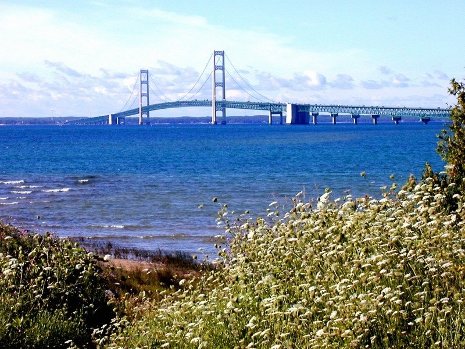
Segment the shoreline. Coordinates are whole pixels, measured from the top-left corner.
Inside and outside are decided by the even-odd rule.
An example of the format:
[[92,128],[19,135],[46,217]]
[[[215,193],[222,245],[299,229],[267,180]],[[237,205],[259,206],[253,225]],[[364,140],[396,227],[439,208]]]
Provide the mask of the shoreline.
[[141,249],[134,247],[126,247],[120,246],[109,241],[102,240],[100,241],[94,241],[81,238],[66,237],[64,238],[77,243],[88,252],[94,253],[100,256],[111,256],[112,259],[120,260],[145,261],[156,262],[174,260],[179,260],[192,261],[197,260],[196,255],[193,255],[185,251],[179,250],[166,250],[159,248],[152,250]]

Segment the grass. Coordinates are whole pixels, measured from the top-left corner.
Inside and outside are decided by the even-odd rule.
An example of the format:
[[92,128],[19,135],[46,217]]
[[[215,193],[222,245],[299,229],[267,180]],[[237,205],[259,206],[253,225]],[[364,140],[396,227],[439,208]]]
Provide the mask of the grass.
[[[219,248],[219,258],[214,265],[203,266],[184,254],[153,253],[124,250],[108,245],[98,253],[88,252],[76,242],[58,239],[49,234],[43,235],[22,232],[10,226],[0,225],[0,348],[66,348],[70,347],[143,348],[442,348],[465,348],[465,318],[463,309],[465,297],[465,207],[463,198],[455,183],[450,183],[447,176],[434,174],[427,166],[424,178],[418,182],[412,178],[400,191],[394,183],[381,199],[346,197],[332,201],[329,192],[324,193],[315,205],[295,199],[293,208],[283,215],[273,202],[266,217],[251,218],[247,213],[236,218],[224,205],[219,214],[226,229],[227,248]],[[136,261],[100,257],[103,253],[136,258]]]
[[92,242],[92,240],[87,240],[83,238],[74,238],[72,240],[78,243],[89,251],[91,251],[99,255],[110,255],[116,258],[147,261],[158,263],[157,262],[189,268],[194,267],[197,263],[193,257],[187,253],[182,251],[164,251],[160,249],[154,251],[134,248],[121,247],[110,242]]
[[[455,184],[433,174],[416,183],[412,178],[404,189],[394,192],[396,185],[379,200],[367,197],[358,199],[349,196],[337,201],[330,200],[328,192],[322,196],[316,207],[296,199],[292,210],[282,217],[273,205],[267,218],[225,221],[230,240],[229,247],[220,251],[221,267],[204,272],[196,279],[179,281],[181,288],[154,301],[147,299],[136,306],[140,313],[124,329],[112,335],[108,348],[320,348],[465,348],[465,320],[463,308],[465,297],[465,210],[462,196],[454,190]],[[230,217],[223,212],[219,216]]]
[[49,234],[43,235],[24,233],[10,226],[0,225],[0,322],[2,328],[0,332],[0,348],[67,348],[73,343],[80,347],[92,347],[92,334],[93,330],[109,323],[115,314],[105,295],[106,284],[100,275],[100,270],[93,255],[88,253],[76,244],[66,240],[59,240]]
[[101,261],[102,271],[103,276],[111,286],[112,291],[118,294],[124,294],[137,295],[142,292],[149,296],[156,297],[159,292],[168,289],[179,289],[179,281],[184,278],[193,278],[199,275],[207,266],[203,264],[197,263],[189,256],[185,254],[173,254],[168,258],[152,258],[139,260],[127,259],[111,259],[108,261]]
[[105,341],[107,334],[119,326],[117,319],[131,318],[132,310],[145,297],[155,300],[163,292],[178,289],[181,278],[191,278],[200,272],[202,265],[183,253],[166,253],[159,251],[152,253],[133,250],[114,251],[118,257],[137,256],[138,261],[112,258],[107,262],[95,252],[89,252],[76,242],[64,239],[59,239],[50,234],[41,235],[23,231],[0,223],[0,348],[67,348],[75,346],[81,348],[92,348],[101,346]]
[[[348,197],[332,200],[326,191],[315,204],[303,202],[297,197],[290,212],[280,213],[275,203],[271,204],[266,217],[250,218],[249,213],[235,217],[224,205],[219,214],[226,229],[227,247],[219,247],[219,258],[214,264],[204,265],[181,253],[147,252],[120,249],[106,244],[89,252],[73,241],[58,239],[49,234],[43,235],[22,232],[10,226],[0,225],[0,347],[5,348],[102,348],[352,348],[465,348],[465,207],[463,198],[455,183],[450,183],[447,176],[434,174],[427,166],[424,178],[418,182],[412,178],[400,191],[394,183],[381,199]],[[134,258],[126,261],[114,256]]]

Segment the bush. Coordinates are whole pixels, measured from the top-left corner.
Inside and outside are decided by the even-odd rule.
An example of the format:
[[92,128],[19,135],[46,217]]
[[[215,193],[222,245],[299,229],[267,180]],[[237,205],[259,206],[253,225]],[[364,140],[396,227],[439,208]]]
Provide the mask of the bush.
[[[441,133],[438,151],[447,162],[446,173],[436,174],[428,164],[419,183],[412,177],[399,193],[390,190],[381,200],[370,198],[357,199],[347,198],[340,203],[330,201],[328,192],[321,197],[316,208],[310,204],[296,201],[292,210],[279,220],[258,218],[254,221],[240,219],[228,229],[233,236],[228,249],[221,251],[222,267],[202,275],[198,281],[179,282],[185,287],[174,294],[168,294],[161,303],[150,303],[141,308],[142,317],[113,338],[110,348],[126,347],[223,348],[465,348],[465,316],[463,310],[465,299],[465,84],[452,79],[450,93],[457,96],[457,105],[452,109],[450,129]],[[222,217],[228,217],[227,212],[220,212]],[[269,217],[280,215],[271,211]]]
[[438,151],[447,163],[448,175],[451,181],[457,183],[457,187],[463,194],[465,191],[465,109],[465,84],[452,79],[449,93],[457,97],[457,104],[452,108],[451,117],[451,124],[449,130],[444,130],[439,137]]
[[105,294],[105,284],[99,273],[95,257],[71,241],[58,239],[49,234],[44,235],[24,233],[14,228],[0,224],[0,348],[67,348],[73,343],[81,347],[93,347],[91,337],[93,329],[109,323],[114,316],[112,308],[107,302]]
[[181,282],[183,289],[157,303],[153,303],[143,309],[144,316],[117,336],[110,347],[235,348],[447,348],[465,347],[465,317],[463,311],[465,296],[465,232],[462,224],[465,213],[462,197],[456,193],[458,208],[452,213],[444,209],[447,191],[433,178],[427,177],[409,189],[379,200],[367,198],[356,200],[349,198],[337,204],[324,195],[317,207],[296,201],[294,208],[281,220],[257,219],[253,221],[242,221],[229,229],[233,237],[228,250],[222,251],[222,267],[201,276],[200,280]]

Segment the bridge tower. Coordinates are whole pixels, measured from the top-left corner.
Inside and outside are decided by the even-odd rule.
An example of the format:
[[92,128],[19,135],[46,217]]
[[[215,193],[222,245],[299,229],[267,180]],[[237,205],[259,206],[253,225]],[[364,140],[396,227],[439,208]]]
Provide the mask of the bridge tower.
[[[221,101],[225,102],[225,70],[224,51],[216,51],[215,49],[213,56],[213,61],[212,86],[212,117],[211,124],[217,124],[217,112],[220,111],[222,112],[222,119],[221,123],[224,124],[226,123],[226,108],[224,104],[217,106],[217,88],[221,87],[220,94]],[[217,71],[221,71],[218,74]]]
[[145,114],[147,121],[147,125],[149,122],[149,110],[142,110],[149,105],[149,74],[148,70],[142,70],[141,68],[140,73],[140,83],[139,106],[139,125],[143,125],[144,124],[144,120],[143,118]]

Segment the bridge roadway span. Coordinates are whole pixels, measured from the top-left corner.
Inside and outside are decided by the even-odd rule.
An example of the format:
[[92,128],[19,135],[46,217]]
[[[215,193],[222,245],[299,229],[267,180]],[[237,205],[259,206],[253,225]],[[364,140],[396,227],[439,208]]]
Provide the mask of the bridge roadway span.
[[[283,112],[286,114],[286,124],[307,124],[311,122],[316,124],[318,116],[322,114],[330,115],[335,125],[338,114],[351,115],[354,123],[357,124],[360,115],[366,115],[371,116],[375,125],[380,116],[386,116],[391,117],[393,121],[397,123],[403,118],[415,118],[426,123],[432,118],[448,119],[450,116],[451,109],[433,108],[419,108],[372,106],[356,106],[334,105],[275,103],[266,102],[234,101],[225,100],[223,101],[216,101],[218,111],[224,108],[238,109],[261,110],[269,112],[269,122],[272,123],[273,116],[279,115],[282,123]],[[122,112],[94,117],[90,117],[72,121],[68,124],[119,124],[125,117],[140,114],[140,108],[134,108]],[[149,105],[142,108],[144,112],[174,108],[191,107],[212,107],[212,100],[191,100],[189,101],[181,101],[158,103]]]

